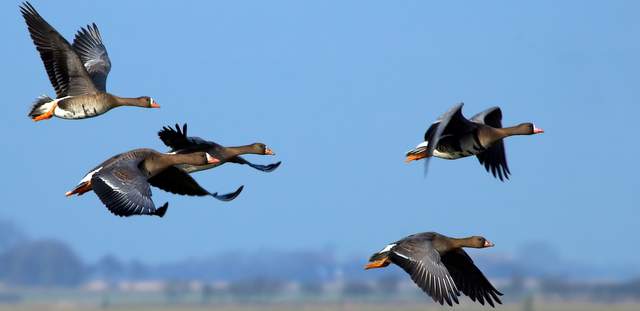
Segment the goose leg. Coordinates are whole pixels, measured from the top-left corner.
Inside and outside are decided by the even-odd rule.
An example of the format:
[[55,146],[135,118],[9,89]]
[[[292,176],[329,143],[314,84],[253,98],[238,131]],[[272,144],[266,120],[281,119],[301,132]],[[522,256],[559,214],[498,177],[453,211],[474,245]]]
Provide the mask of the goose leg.
[[56,109],[57,105],[57,103],[54,103],[50,109],[46,112],[43,114],[33,117],[33,121],[35,121],[35,122],[44,120],[49,119],[53,117],[54,110]]
[[77,186],[72,190],[65,193],[66,196],[70,196],[76,194],[79,196],[87,192],[92,190],[91,182],[89,181],[87,181],[82,183]]

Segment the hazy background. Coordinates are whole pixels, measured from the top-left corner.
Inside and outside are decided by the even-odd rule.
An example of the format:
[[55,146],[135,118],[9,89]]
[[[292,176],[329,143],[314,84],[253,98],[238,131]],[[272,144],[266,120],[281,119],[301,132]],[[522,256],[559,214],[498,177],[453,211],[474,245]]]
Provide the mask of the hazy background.
[[[260,257],[270,251],[331,253],[340,263],[352,261],[360,267],[372,252],[408,234],[431,230],[454,236],[481,234],[496,243],[496,248],[471,252],[473,256],[492,256],[511,260],[536,271],[526,260],[538,260],[540,267],[585,267],[575,277],[627,280],[640,275],[640,249],[634,246],[639,219],[637,117],[640,112],[638,80],[640,69],[640,4],[633,1],[561,1],[510,2],[342,1],[162,2],[152,1],[33,1],[35,8],[69,41],[80,27],[95,21],[99,27],[113,64],[107,90],[121,96],[151,95],[163,107],[158,110],[119,108],[95,119],[76,121],[56,119],[33,123],[26,115],[35,96],[54,93],[18,9],[18,1],[3,1],[0,5],[2,111],[1,117],[3,176],[1,217],[32,240],[53,239],[67,243],[82,261],[93,264],[110,254],[124,261],[160,265],[192,258],[208,258],[235,251]],[[242,184],[247,187],[236,200],[226,203],[209,198],[178,197],[153,188],[155,203],[171,202],[166,217],[114,217],[92,193],[73,199],[64,196],[92,166],[117,153],[143,146],[165,151],[155,132],[165,125],[188,121],[190,133],[230,146],[262,141],[278,154],[274,157],[247,156],[256,163],[284,162],[277,171],[267,174],[233,164],[194,175],[208,190],[227,192]],[[462,100],[467,117],[496,104],[502,107],[505,125],[531,121],[546,131],[543,135],[509,138],[505,144],[513,179],[504,183],[493,178],[472,158],[455,161],[432,160],[429,177],[424,180],[420,163],[404,164],[404,152],[421,141],[427,126],[449,107]]]

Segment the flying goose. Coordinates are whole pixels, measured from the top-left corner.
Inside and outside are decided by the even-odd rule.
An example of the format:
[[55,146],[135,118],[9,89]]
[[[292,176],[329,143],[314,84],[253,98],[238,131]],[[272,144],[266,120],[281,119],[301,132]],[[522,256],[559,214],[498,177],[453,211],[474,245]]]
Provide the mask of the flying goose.
[[147,96],[133,98],[119,97],[106,92],[106,80],[111,67],[111,63],[97,26],[93,24],[79,30],[72,45],[63,37],[46,21],[39,14],[29,2],[25,2],[19,7],[28,27],[30,35],[43,62],[50,81],[56,92],[56,100],[44,95],[37,98],[28,116],[35,121],[45,120],[54,116],[65,119],[82,119],[98,116],[116,107],[123,106],[134,106],[146,108],[157,108],[161,107],[151,98]]
[[481,236],[474,236],[460,239],[448,237],[434,232],[425,232],[409,236],[388,245],[378,252],[372,255],[364,269],[383,268],[393,263],[399,266],[408,273],[413,281],[436,302],[442,305],[446,302],[449,306],[459,303],[458,298],[461,292],[473,301],[478,301],[482,306],[486,302],[494,308],[494,302],[501,304],[499,297],[502,295],[489,281],[478,268],[468,254],[464,251],[462,247],[479,248],[491,247],[495,245]]
[[196,166],[192,165],[181,165],[180,167],[189,173],[208,169],[230,162],[238,164],[245,164],[255,169],[266,172],[271,172],[280,166],[281,161],[266,165],[260,165],[252,163],[240,156],[246,154],[269,155],[274,155],[274,152],[262,143],[255,143],[248,145],[233,147],[225,147],[214,142],[205,140],[199,137],[191,137],[187,136],[187,124],[185,123],[182,128],[176,123],[175,129],[166,125],[158,134],[160,138],[167,147],[171,148],[171,152],[180,153],[198,151],[205,151],[221,160],[214,164],[209,164]]
[[[110,212],[118,216],[149,215],[163,216],[168,208],[168,202],[156,209],[151,197],[150,184],[166,191],[184,195],[202,196],[210,195],[223,200],[234,199],[242,189],[221,198],[215,193],[211,193],[201,187],[190,175],[175,167],[181,164],[200,165],[218,163],[218,159],[205,152],[197,152],[182,154],[169,154],[161,153],[151,149],[135,149],[112,157],[97,166],[84,176],[78,185],[72,190],[67,192],[66,196],[80,195],[93,190]],[[167,170],[170,174],[164,174]]]
[[433,156],[445,159],[457,159],[475,155],[486,170],[502,181],[509,178],[510,173],[507,163],[503,139],[510,136],[519,135],[530,135],[544,133],[542,129],[535,127],[533,123],[522,123],[517,126],[502,128],[502,113],[500,107],[493,107],[475,115],[469,120],[462,115],[463,102],[456,105],[435,121],[427,130],[424,136],[424,141],[406,153],[406,162],[422,159],[428,159]]

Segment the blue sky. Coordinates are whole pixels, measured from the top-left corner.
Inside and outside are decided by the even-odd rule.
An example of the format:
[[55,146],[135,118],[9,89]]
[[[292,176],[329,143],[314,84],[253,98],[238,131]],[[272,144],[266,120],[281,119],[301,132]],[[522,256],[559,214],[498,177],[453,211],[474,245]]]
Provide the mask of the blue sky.
[[[235,1],[160,3],[153,1],[33,1],[40,13],[69,40],[80,26],[97,22],[113,64],[107,85],[110,92],[123,96],[153,96],[163,108],[156,110],[120,108],[98,118],[76,121],[56,119],[35,123],[26,117],[32,99],[41,93],[55,95],[18,10],[18,1],[0,3],[0,28],[6,45],[0,51],[3,111],[2,115],[4,178],[0,216],[20,224],[35,237],[55,237],[69,242],[85,257],[93,260],[107,253],[154,262],[212,254],[227,250],[317,248],[332,245],[342,254],[366,257],[389,242],[415,232],[435,230],[453,236],[483,234],[498,246],[485,252],[510,253],[527,241],[545,241],[558,248],[567,259],[602,265],[640,262],[640,250],[629,243],[639,224],[637,121],[639,109],[640,36],[637,1],[537,1],[526,4],[503,1],[478,2],[374,1]],[[69,199],[63,195],[91,168],[113,154],[140,147],[165,150],[155,133],[164,125],[188,121],[191,133],[231,146],[263,141],[277,153],[276,157],[249,157],[258,164],[281,160],[283,165],[270,175],[232,164],[194,175],[201,185],[213,191],[231,191],[243,183],[247,188],[235,201],[226,204],[210,198],[177,197],[154,188],[155,204],[171,201],[166,218],[146,217],[119,218],[110,215],[94,194]],[[404,164],[404,152],[419,143],[427,126],[450,106],[463,100],[467,117],[492,105],[502,106],[505,125],[529,121],[546,130],[545,135],[509,138],[506,146],[513,179],[505,184],[494,179],[472,158],[454,161],[432,160],[428,179],[423,178],[421,164]]]

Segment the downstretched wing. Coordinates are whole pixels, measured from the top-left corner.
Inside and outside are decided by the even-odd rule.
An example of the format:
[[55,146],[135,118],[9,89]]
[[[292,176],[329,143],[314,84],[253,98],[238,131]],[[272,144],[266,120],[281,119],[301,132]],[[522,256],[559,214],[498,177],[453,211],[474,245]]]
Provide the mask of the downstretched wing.
[[163,143],[173,151],[188,149],[195,149],[210,148],[215,147],[216,144],[212,142],[206,141],[198,137],[187,137],[187,124],[185,123],[182,128],[182,130],[178,124],[175,125],[175,129],[171,127],[166,126],[160,131],[158,133],[159,138],[163,141]]
[[203,196],[210,195],[219,200],[224,201],[230,201],[236,198],[243,189],[244,186],[240,186],[236,191],[229,193],[220,195],[217,193],[211,193],[207,190],[203,188],[187,173],[181,169],[173,166],[172,166],[149,179],[148,182],[152,185],[168,192],[181,195],[198,196]]
[[97,89],[103,92],[106,92],[106,81],[111,68],[111,63],[106,48],[103,43],[99,30],[95,23],[83,28],[81,28],[75,36],[73,47],[80,58]]
[[460,294],[451,276],[441,261],[439,253],[432,246],[431,241],[423,240],[403,241],[392,248],[390,254],[391,261],[406,271],[414,282],[417,285],[436,302],[442,305],[446,302],[448,305],[452,306],[454,302],[459,303],[457,298]]
[[57,97],[73,96],[96,93],[97,90],[78,56],[72,47],[49,23],[44,20],[30,3],[25,2],[20,8],[22,14],[28,27],[31,37],[40,55],[43,62],[50,81],[56,92]]
[[453,278],[457,287],[466,295],[470,297],[473,301],[477,301],[483,305],[485,301],[494,308],[494,302],[502,303],[499,298],[502,294],[496,289],[475,265],[472,260],[464,250],[459,249],[457,250],[448,252],[442,256],[442,262]]
[[161,209],[156,209],[154,204],[151,198],[152,194],[148,182],[137,166],[140,160],[134,159],[129,160],[122,160],[102,169],[93,175],[91,182],[94,191],[99,198],[113,214],[124,217],[135,215],[153,215],[162,216],[166,210],[167,203]]
[[236,156],[236,157],[229,159],[228,162],[230,162],[240,164],[245,164],[255,169],[265,172],[271,172],[278,168],[281,164],[281,161],[280,161],[266,165],[261,165],[252,163],[249,161],[245,159],[240,156]]
[[[509,179],[510,171],[507,163],[505,149],[503,140],[500,140],[483,152],[477,155],[479,162],[484,166],[487,171],[492,173],[494,177],[499,178],[502,182],[505,179]],[[472,117],[471,121],[487,125],[496,128],[502,128],[502,113],[500,107],[493,107],[479,113]]]

